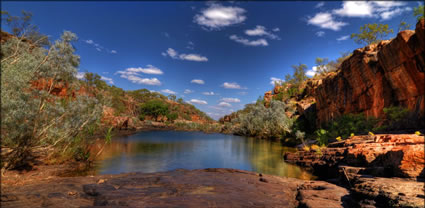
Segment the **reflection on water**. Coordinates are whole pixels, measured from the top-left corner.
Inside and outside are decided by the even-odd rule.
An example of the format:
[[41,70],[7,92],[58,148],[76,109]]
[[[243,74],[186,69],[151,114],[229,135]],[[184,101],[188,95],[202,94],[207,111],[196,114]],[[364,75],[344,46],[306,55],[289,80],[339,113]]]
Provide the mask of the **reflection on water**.
[[221,134],[206,134],[199,132],[154,131],[143,132],[113,140],[112,143],[106,146],[100,157],[97,167],[98,174],[113,174],[129,172],[143,172],[147,173],[173,170],[178,168],[191,169],[214,168],[230,168],[239,169],[274,175],[291,177],[305,179],[313,179],[312,175],[296,166],[283,162],[283,153],[292,149],[283,147],[278,142],[274,142],[252,138]]

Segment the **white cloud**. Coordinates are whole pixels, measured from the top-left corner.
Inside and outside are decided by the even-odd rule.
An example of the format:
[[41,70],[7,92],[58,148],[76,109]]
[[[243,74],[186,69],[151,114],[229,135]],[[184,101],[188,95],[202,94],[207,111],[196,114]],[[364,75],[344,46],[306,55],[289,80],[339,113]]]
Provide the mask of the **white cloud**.
[[314,17],[308,19],[308,24],[316,25],[317,26],[326,29],[330,29],[336,31],[340,30],[341,28],[342,27],[348,24],[348,23],[337,21],[336,22],[331,14],[332,13],[324,12],[319,12],[321,13],[317,13]]
[[222,87],[229,89],[245,89],[247,88],[242,88],[240,85],[235,82],[230,83],[228,82],[224,82],[222,85]]
[[247,95],[248,93],[244,91],[242,92],[238,92],[239,95]]
[[195,79],[191,80],[191,83],[200,84],[204,84],[206,83],[202,80],[198,79]]
[[91,40],[84,40],[84,42],[95,47],[96,50],[100,52],[104,50],[102,49],[105,49],[105,51],[112,54],[116,54],[118,52],[115,50],[110,50],[105,48],[99,44],[94,42],[94,41],[90,39]]
[[115,54],[118,52],[115,50],[111,50],[110,53]]
[[405,11],[411,11],[411,8],[409,7],[405,7],[407,8],[397,8],[393,10],[389,11],[385,11],[380,14],[380,16],[382,20],[386,20],[390,19],[395,16],[399,15]]
[[240,99],[236,98],[223,98],[220,100],[225,102],[232,103],[239,103],[240,101]]
[[373,13],[373,6],[370,2],[364,1],[344,1],[342,5],[342,8],[333,10],[333,14],[334,13],[341,16],[356,17],[372,17]]
[[101,80],[103,80],[108,83],[112,85],[113,83],[114,85],[113,79],[111,78],[106,77],[102,76],[101,75]]
[[333,13],[340,16],[351,17],[371,17],[380,18],[383,20],[387,20],[402,13],[406,11],[411,11],[411,7],[400,8],[406,5],[406,2],[396,1],[343,1],[342,8],[333,10]]
[[338,38],[337,37],[337,41],[341,41],[349,39],[350,36],[348,35],[344,35],[346,36],[342,36]]
[[316,4],[315,8],[319,8],[324,6],[325,3],[322,1],[323,2],[318,2],[320,3]]
[[78,79],[84,79],[85,75],[85,72],[77,72],[76,77]]
[[93,44],[95,42],[92,40],[86,40],[84,41],[88,44]]
[[132,82],[133,83],[151,85],[161,85],[161,82],[156,78],[141,78],[139,72],[150,74],[154,73],[155,74],[160,74],[159,71],[155,70],[156,68],[150,65],[149,64],[147,70],[140,67],[138,68],[128,68],[123,71],[118,71],[114,74],[120,74],[120,77],[128,80]]
[[218,106],[223,107],[230,107],[233,106],[229,103],[225,102],[220,102],[218,105]]
[[317,66],[313,66],[312,69],[308,70],[306,73],[307,76],[312,77],[317,73]]
[[175,50],[171,48],[168,48],[166,52],[163,52],[160,54],[166,57],[167,55],[174,59],[184,60],[191,61],[204,62],[208,61],[208,58],[200,55],[198,54],[180,54]]
[[271,30],[274,32],[279,32],[280,30],[281,29],[277,27]]
[[316,32],[316,35],[319,37],[323,37],[325,34],[325,32],[323,31],[320,31]]
[[185,89],[184,92],[185,94],[189,94],[194,92],[194,91],[189,89]]
[[161,90],[161,92],[169,94],[175,94],[177,93],[173,91],[168,89],[165,89]]
[[122,75],[120,77],[124,78],[132,82],[133,83],[139,84],[152,85],[157,85],[157,86],[161,85],[161,82],[156,78],[142,78],[137,76],[131,75],[128,76]]
[[147,67],[145,68],[140,67],[136,68],[127,68],[125,71],[138,73],[139,72],[146,74],[151,74],[162,75],[163,73],[160,69],[152,65],[147,65]]
[[204,105],[209,104],[204,100],[192,99],[191,98],[190,103],[200,104]]
[[270,84],[274,86],[276,82],[277,83],[279,84],[285,81],[279,78],[273,77],[272,78],[271,76],[270,81],[271,79]]
[[205,92],[201,93],[204,95],[211,96],[216,94],[213,92]]
[[232,35],[231,34],[230,39],[248,46],[268,46],[268,44],[267,40],[260,38],[262,39],[254,40],[250,40],[240,37],[239,37],[236,35]]
[[253,29],[251,29],[245,30],[245,34],[251,36],[265,36],[271,39],[278,39],[280,38],[276,35],[268,31],[267,31],[265,27],[260,25],[258,25]]
[[208,8],[201,11],[201,13],[194,16],[194,22],[202,26],[204,26],[212,30],[218,30],[224,27],[236,24],[243,22],[247,18],[244,16],[245,10],[241,8],[228,6],[228,7],[217,4],[211,4]]

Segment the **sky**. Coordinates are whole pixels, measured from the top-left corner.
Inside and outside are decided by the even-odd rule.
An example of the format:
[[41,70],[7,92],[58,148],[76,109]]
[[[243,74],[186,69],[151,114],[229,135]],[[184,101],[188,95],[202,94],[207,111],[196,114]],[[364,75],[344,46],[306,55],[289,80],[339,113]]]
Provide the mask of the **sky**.
[[[360,2],[351,1],[271,2],[254,1],[242,2],[161,1],[157,2],[142,1],[138,2],[63,2],[13,2],[1,1],[2,10],[18,16],[22,10],[32,12],[33,16],[32,23],[39,27],[41,33],[49,35],[51,40],[57,40],[63,31],[72,31],[80,38],[73,44],[81,60],[77,77],[82,77],[84,72],[98,73],[108,83],[127,90],[133,90],[145,88],[166,95],[173,94],[191,103],[215,119],[243,108],[245,104],[255,102],[257,98],[273,88],[273,82],[283,80],[285,75],[293,73],[292,65],[304,64],[308,66],[308,75],[313,77],[316,57],[325,57],[335,61],[343,52],[350,52],[362,46],[355,43],[349,36],[359,31],[360,26],[370,23],[388,24],[395,31],[388,38],[396,37],[398,25],[402,20],[412,25],[411,29],[415,29],[416,19],[412,16],[413,8],[419,6],[421,2],[364,1]],[[8,31],[6,25],[2,23],[2,30]]]

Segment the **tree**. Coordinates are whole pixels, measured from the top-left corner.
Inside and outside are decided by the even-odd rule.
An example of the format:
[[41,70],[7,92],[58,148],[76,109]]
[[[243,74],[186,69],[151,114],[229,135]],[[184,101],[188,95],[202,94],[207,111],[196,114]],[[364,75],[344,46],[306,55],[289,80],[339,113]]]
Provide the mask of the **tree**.
[[380,41],[390,33],[393,33],[393,30],[389,28],[388,24],[379,24],[373,23],[375,24],[366,24],[360,27],[360,33],[356,34],[356,33],[351,34],[351,39],[354,39],[355,42],[362,45],[364,44],[369,45]]
[[172,101],[176,101],[176,95],[172,94],[171,94],[169,96],[168,94],[168,99]]
[[416,18],[417,17],[418,22],[419,20],[424,18],[424,5],[420,5],[422,6],[415,7],[414,10],[413,14]]
[[315,61],[315,62],[317,66],[317,70],[319,74],[323,74],[327,72],[327,64],[329,63],[328,58],[323,58],[317,57]]
[[21,39],[22,40],[29,40],[33,45],[38,46],[48,46],[51,44],[50,43],[47,36],[40,33],[38,27],[32,24],[31,25],[32,13],[24,11],[21,12],[23,16],[13,16],[8,13],[10,12],[5,11],[1,11],[2,18],[1,19],[2,23],[4,21],[9,27],[13,35]]
[[295,80],[295,85],[299,85],[304,81],[307,79],[306,73],[305,70],[307,69],[307,65],[303,64],[299,64],[297,67],[297,65],[293,65],[292,67],[294,70],[294,74],[293,76]]
[[178,98],[177,101],[179,104],[184,104],[184,100],[182,98]]
[[398,28],[398,32],[404,31],[405,30],[409,30],[411,26],[411,25],[404,21],[401,21],[399,24]]

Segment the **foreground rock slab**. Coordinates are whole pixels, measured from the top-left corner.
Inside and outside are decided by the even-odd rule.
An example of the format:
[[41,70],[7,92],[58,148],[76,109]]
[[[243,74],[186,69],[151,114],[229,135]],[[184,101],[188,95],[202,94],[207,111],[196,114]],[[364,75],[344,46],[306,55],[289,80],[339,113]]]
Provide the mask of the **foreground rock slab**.
[[55,178],[21,186],[11,186],[3,188],[1,198],[1,207],[117,207],[243,207],[347,207],[349,202],[349,194],[346,189],[323,181],[305,181],[297,179],[258,174],[253,172],[230,169],[205,169],[201,170],[178,170],[160,173],[135,173],[115,175],[103,175],[90,177],[77,177]]

